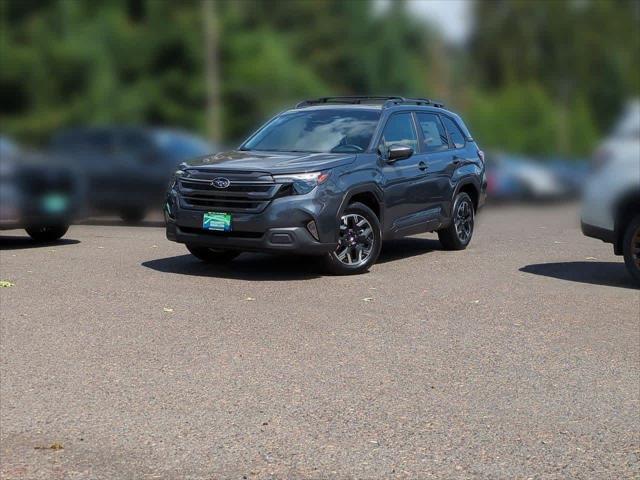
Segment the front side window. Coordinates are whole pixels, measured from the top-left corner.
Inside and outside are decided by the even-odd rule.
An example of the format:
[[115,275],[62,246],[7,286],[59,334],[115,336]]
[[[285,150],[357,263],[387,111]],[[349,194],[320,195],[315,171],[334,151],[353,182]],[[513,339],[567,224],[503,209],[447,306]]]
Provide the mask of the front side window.
[[455,148],[463,148],[465,144],[465,139],[462,133],[459,128],[451,118],[444,116],[442,118],[445,126],[453,143]]
[[390,117],[384,129],[380,143],[381,150],[386,151],[393,145],[401,145],[411,147],[415,152],[417,149],[417,137],[412,118],[411,113],[399,113]]
[[429,152],[437,152],[446,150],[449,148],[447,136],[438,115],[429,113],[418,113],[417,116],[423,135],[424,151]]
[[240,150],[317,153],[357,153],[365,151],[368,147],[379,120],[380,112],[372,110],[342,109],[320,109],[308,111],[289,112],[275,118],[243,145]]

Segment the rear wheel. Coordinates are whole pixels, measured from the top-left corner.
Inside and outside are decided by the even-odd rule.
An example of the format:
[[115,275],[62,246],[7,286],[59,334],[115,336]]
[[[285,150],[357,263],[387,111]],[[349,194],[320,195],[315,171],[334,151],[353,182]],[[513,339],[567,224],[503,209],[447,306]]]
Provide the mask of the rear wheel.
[[68,230],[69,226],[67,225],[60,225],[56,226],[32,226],[25,228],[26,231],[32,239],[38,242],[52,242],[57,240],[64,236]]
[[222,250],[205,247],[190,245],[187,244],[186,247],[192,255],[207,263],[226,263],[231,261],[241,253],[241,252],[233,250]]
[[475,215],[474,205],[473,202],[467,193],[461,192],[455,197],[451,224],[446,228],[438,231],[438,237],[443,247],[447,250],[462,250],[466,248],[470,242],[473,234]]
[[330,272],[337,275],[346,275],[364,273],[374,264],[378,257],[381,249],[381,232],[379,220],[373,211],[363,203],[353,203],[347,207],[342,216],[338,228],[338,234],[339,240],[337,249],[333,252],[327,254],[325,258],[325,265]]
[[637,215],[626,228],[623,239],[623,251],[625,263],[628,270],[636,282],[640,284],[640,215]]

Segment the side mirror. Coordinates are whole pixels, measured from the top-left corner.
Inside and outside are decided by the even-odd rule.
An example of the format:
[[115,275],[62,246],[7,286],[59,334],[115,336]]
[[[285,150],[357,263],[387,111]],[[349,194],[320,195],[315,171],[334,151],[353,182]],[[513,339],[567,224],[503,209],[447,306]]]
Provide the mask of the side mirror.
[[408,146],[402,145],[391,145],[388,150],[387,155],[387,161],[390,163],[400,160],[408,158],[412,156],[414,152],[412,148]]

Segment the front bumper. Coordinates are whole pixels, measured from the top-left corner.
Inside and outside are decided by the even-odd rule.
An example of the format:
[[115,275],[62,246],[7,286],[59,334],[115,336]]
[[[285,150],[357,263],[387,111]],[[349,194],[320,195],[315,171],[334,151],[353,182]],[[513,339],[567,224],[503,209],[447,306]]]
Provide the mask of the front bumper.
[[180,227],[174,222],[168,221],[166,228],[166,235],[169,240],[181,243],[212,248],[271,253],[281,253],[285,252],[301,254],[318,255],[335,250],[337,245],[332,243],[323,243],[316,241],[304,227],[271,228],[263,233],[239,232],[218,232],[204,230],[200,228],[186,227]]
[[[340,206],[341,197],[323,192],[315,192],[304,196],[289,196],[272,200],[264,210],[258,213],[232,212],[232,232],[209,231],[202,228],[204,210],[183,207],[177,195],[169,196],[168,203],[165,207],[166,234],[168,239],[176,242],[213,248],[272,253],[285,252],[314,255],[333,251],[337,248],[336,216]],[[314,221],[318,231],[319,241],[306,229],[309,221]]]
[[586,236],[602,240],[603,242],[615,244],[616,240],[615,231],[589,224],[581,220],[581,227],[582,233]]

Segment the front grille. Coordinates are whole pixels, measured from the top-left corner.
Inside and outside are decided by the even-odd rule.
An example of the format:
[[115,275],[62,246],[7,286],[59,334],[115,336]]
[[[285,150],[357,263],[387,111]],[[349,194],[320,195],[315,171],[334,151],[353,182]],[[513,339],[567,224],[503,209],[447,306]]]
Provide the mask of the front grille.
[[[179,194],[181,207],[189,209],[212,211],[259,213],[263,211],[273,199],[278,196],[283,185],[274,183],[270,175],[260,172],[234,172],[212,171],[204,169],[190,169],[188,177],[179,179]],[[219,177],[227,178],[231,183],[227,188],[217,188],[212,185],[212,180]]]

